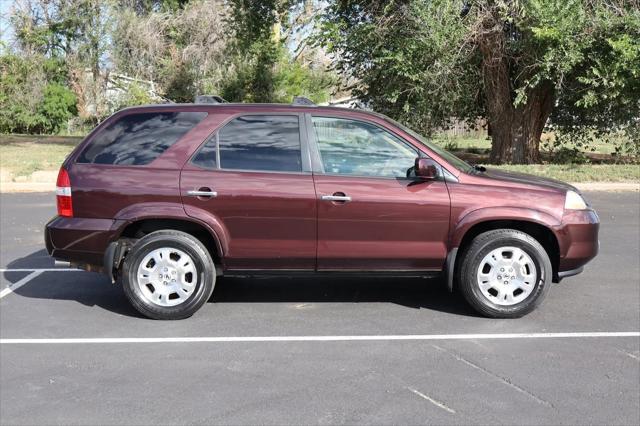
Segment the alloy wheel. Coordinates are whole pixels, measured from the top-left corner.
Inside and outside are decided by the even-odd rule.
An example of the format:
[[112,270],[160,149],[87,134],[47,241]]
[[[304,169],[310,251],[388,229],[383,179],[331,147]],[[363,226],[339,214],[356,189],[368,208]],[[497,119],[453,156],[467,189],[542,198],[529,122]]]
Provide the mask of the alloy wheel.
[[480,262],[477,273],[477,283],[483,295],[493,303],[503,306],[515,305],[526,299],[534,290],[537,279],[536,267],[531,257],[523,249],[508,246],[495,249],[488,253]]

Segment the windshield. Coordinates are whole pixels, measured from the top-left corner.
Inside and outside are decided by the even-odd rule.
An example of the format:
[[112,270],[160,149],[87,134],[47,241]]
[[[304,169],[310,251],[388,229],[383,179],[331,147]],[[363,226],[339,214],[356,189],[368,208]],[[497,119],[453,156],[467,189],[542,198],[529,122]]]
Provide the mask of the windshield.
[[463,172],[468,173],[472,171],[474,167],[451,153],[445,150],[436,144],[429,141],[424,137],[406,126],[387,117],[384,118],[411,135],[424,145],[444,159],[455,168]]

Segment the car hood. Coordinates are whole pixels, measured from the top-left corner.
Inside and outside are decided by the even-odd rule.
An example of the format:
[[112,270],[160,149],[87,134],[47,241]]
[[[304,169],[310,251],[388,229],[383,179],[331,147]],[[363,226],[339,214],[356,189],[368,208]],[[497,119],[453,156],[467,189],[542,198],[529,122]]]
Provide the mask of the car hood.
[[477,175],[491,180],[515,183],[519,183],[524,185],[541,187],[547,189],[555,190],[559,192],[565,192],[568,190],[579,192],[576,188],[571,185],[561,181],[553,179],[522,173],[499,170],[499,169],[486,168],[486,172],[482,172]]

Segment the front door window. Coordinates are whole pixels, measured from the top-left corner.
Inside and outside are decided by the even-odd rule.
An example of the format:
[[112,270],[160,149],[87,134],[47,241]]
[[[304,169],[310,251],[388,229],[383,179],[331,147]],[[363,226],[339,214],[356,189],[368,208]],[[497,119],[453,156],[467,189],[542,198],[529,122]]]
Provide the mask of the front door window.
[[417,156],[417,151],[389,132],[375,125],[361,121],[345,119],[324,117],[312,117],[313,126],[323,168],[325,174],[332,174],[368,177],[406,178],[408,169],[412,167]]

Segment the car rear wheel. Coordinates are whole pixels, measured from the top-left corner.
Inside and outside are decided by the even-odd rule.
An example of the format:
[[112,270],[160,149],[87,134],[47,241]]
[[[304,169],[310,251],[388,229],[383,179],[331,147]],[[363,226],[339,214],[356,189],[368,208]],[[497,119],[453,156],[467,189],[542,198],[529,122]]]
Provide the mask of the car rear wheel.
[[464,297],[471,306],[482,315],[495,318],[515,318],[520,317],[534,310],[542,301],[548,291],[552,278],[552,267],[548,254],[538,241],[526,233],[510,229],[498,229],[479,234],[464,251],[458,271],[458,284]]
[[142,238],[131,248],[123,263],[122,282],[125,295],[136,310],[147,317],[155,319],[182,319],[192,316],[210,297],[214,288],[216,275],[214,265],[208,250],[198,239],[184,232],[167,230],[150,233]]

